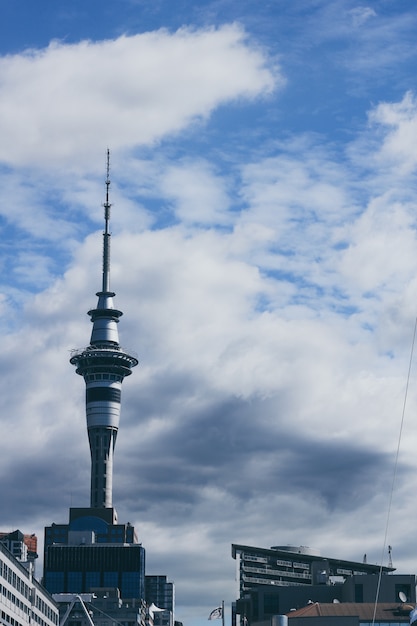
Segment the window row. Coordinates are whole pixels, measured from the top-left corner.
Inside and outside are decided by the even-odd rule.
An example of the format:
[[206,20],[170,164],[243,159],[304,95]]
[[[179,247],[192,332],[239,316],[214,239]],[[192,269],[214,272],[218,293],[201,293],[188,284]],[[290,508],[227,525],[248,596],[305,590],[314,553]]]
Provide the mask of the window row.
[[2,595],[16,607],[24,612],[24,613],[29,614],[30,610],[29,606],[25,604],[20,599],[16,597],[14,593],[4,586],[5,585],[0,584],[0,594]]
[[48,605],[38,594],[36,597],[36,606],[40,612],[44,615],[51,621],[55,622],[57,619],[56,612],[54,612],[50,605]]
[[122,382],[124,380],[123,379],[120,375],[104,373],[97,373],[93,374],[89,374],[84,377],[86,382],[89,382],[99,380],[109,380]]
[[1,619],[3,624],[8,624],[12,626],[23,626],[23,624],[11,616],[6,613],[6,612],[2,610],[1,613]]
[[30,589],[28,585],[18,576],[14,570],[8,566],[5,562],[0,559],[0,576],[11,585],[20,593],[26,598],[29,599],[30,597]]

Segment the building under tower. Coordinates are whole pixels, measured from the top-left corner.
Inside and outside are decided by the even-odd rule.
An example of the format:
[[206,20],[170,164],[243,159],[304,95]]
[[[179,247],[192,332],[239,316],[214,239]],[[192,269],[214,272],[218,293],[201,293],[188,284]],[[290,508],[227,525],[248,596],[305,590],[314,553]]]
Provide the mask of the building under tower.
[[[116,596],[122,601],[134,598],[137,606],[146,600],[145,583],[145,550],[138,540],[134,528],[130,523],[119,524],[112,495],[113,459],[120,417],[122,381],[138,363],[136,358],[122,349],[119,343],[118,324],[122,312],[113,306],[114,293],[110,288],[110,200],[109,153],[107,153],[106,197],[104,207],[103,253],[101,290],[96,294],[98,298],[97,306],[88,312],[93,325],[89,345],[82,350],[73,352],[70,361],[76,368],[76,373],[84,378],[86,391],[86,419],[91,458],[91,473],[90,506],[86,508],[70,508],[68,524],[53,524],[45,528],[44,545],[44,585],[51,594],[85,594],[97,589],[117,590]],[[110,591],[101,594],[102,599],[108,597]]]

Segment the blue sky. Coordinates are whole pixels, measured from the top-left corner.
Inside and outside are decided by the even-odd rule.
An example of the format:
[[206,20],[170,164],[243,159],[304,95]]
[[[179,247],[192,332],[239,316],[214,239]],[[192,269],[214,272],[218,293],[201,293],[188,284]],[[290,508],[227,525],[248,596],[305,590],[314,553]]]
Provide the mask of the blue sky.
[[[351,0],[268,1],[124,1],[54,2],[21,0],[2,4],[0,11],[0,271],[0,325],[2,332],[0,407],[4,435],[0,444],[0,479],[3,529],[42,533],[44,525],[67,522],[67,507],[89,505],[89,453],[85,424],[83,383],[69,364],[70,351],[90,342],[89,311],[100,286],[106,149],[111,149],[112,251],[112,287],[116,293],[115,305],[125,312],[120,324],[121,343],[139,355],[140,365],[124,383],[121,424],[115,453],[114,502],[121,520],[133,522],[146,549],[148,573],[163,573],[176,583],[177,618],[187,625],[201,626],[223,599],[229,608],[237,593],[230,544],[307,545],[333,557],[381,562],[417,305],[416,170],[417,160],[416,3],[398,0],[358,3]],[[415,573],[413,544],[417,480],[415,415],[417,408],[416,368],[413,360],[387,537],[398,572]]]

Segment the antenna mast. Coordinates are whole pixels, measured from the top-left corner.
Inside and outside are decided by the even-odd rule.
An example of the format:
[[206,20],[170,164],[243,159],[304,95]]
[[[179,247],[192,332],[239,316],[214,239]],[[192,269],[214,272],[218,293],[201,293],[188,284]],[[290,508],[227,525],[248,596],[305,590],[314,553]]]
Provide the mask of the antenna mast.
[[104,205],[104,209],[105,229],[103,235],[103,273],[102,292],[106,293],[110,292],[110,239],[111,235],[109,231],[109,227],[111,203],[109,201],[110,175],[110,152],[107,148],[107,157],[106,180],[105,182],[106,186],[106,199]]

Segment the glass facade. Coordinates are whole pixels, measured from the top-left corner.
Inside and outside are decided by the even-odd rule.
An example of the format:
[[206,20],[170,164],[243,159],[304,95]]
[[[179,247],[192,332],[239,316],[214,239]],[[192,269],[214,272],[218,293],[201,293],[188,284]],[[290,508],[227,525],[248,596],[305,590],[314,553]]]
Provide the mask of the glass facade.
[[122,572],[121,579],[121,583],[120,590],[122,598],[133,598],[144,597],[144,592],[141,593],[141,582],[143,585],[143,577],[142,579],[141,574],[138,570],[137,572]]
[[79,593],[79,591],[82,586],[82,572],[78,571],[69,571],[67,574],[67,588],[69,593]]
[[44,578],[44,584],[46,589],[52,594],[56,593],[60,593],[64,587],[64,572],[46,572]]
[[51,593],[87,593],[93,587],[118,587],[122,598],[145,598],[145,550],[140,544],[121,544],[114,543],[104,545],[98,544],[73,546],[56,544],[48,546],[45,551],[44,574],[44,581],[46,589]]
[[[118,572],[104,572],[103,575],[103,581],[104,585],[102,586],[106,587],[117,588],[118,586]],[[98,586],[100,585],[96,585],[94,586]]]

